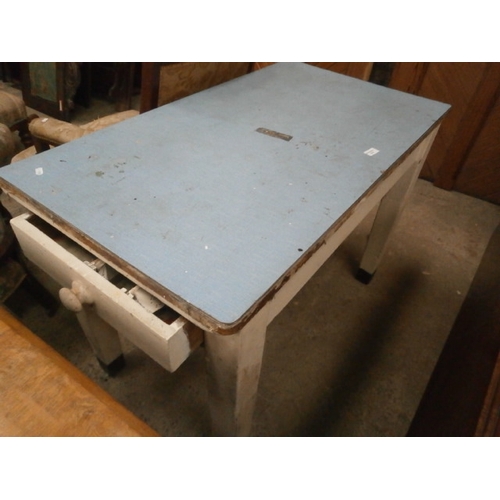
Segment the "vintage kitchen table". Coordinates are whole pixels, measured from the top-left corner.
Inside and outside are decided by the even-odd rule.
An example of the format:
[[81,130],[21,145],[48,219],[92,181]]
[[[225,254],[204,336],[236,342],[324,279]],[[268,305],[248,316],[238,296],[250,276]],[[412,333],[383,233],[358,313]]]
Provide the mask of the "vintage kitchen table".
[[170,371],[175,370],[203,340],[207,354],[210,411],[215,435],[244,435],[250,432],[267,326],[359,223],[380,202],[358,277],[366,282],[374,274],[391,231],[449,106],[299,63],[280,63],[154,110],[4,168],[0,170],[0,187],[29,211],[11,222],[26,255],[61,283],[61,301],[76,314],[101,363],[110,368],[122,359],[118,331]]

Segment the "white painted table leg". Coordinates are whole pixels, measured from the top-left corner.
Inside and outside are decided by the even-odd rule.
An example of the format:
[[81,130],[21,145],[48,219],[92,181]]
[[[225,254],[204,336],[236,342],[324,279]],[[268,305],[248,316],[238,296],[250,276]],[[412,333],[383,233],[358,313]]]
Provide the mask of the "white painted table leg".
[[365,284],[369,283],[375,272],[382,258],[391,233],[395,226],[413,189],[415,183],[418,177],[428,152],[431,146],[437,131],[436,129],[418,148],[406,161],[413,163],[404,174],[385,196],[381,201],[373,224],[366,248],[363,255],[357,275],[357,279]]
[[85,304],[80,312],[76,313],[77,318],[86,337],[95,353],[98,360],[102,367],[110,374],[114,374],[123,367],[124,360],[121,343],[119,337],[118,332],[106,322],[99,317],[95,311],[93,306]]
[[247,325],[237,334],[225,336],[205,331],[205,346],[207,357],[209,401],[213,436],[246,436],[250,434],[253,414],[257,393],[265,341],[266,325],[261,323]]
[[371,280],[382,258],[391,233],[395,226],[400,216],[405,204],[407,198],[412,189],[418,174],[417,169],[412,167],[385,196],[381,201],[373,224],[366,248],[363,255],[357,277],[362,282],[367,283]]

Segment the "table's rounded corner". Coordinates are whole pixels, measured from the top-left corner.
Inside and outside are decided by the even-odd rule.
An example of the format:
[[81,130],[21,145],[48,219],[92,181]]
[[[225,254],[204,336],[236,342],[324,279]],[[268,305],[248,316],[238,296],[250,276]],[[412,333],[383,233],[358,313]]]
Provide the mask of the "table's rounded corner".
[[224,336],[228,336],[236,334],[240,332],[252,319],[256,314],[250,309],[239,316],[237,319],[225,322],[225,321],[217,319],[211,316],[204,318],[203,323],[206,325],[204,329],[217,334]]

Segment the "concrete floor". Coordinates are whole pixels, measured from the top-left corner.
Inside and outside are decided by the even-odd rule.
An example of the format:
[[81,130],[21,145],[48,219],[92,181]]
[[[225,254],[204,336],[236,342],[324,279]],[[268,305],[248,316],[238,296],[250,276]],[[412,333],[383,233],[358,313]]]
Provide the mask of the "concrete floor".
[[[370,229],[373,213],[359,226],[269,327],[253,428],[253,436],[405,436],[437,359],[468,289],[489,238],[500,219],[500,207],[454,192],[443,191],[420,179],[392,238],[385,258],[371,283],[365,286],[353,278]],[[38,335],[163,436],[210,436],[203,348],[199,348],[175,373],[168,373],[135,347],[124,341],[127,365],[116,377],[110,378],[100,369],[73,315],[61,307],[54,317],[48,317],[43,308],[21,286],[8,301],[6,306]],[[58,287],[48,281],[47,286],[56,295]]]

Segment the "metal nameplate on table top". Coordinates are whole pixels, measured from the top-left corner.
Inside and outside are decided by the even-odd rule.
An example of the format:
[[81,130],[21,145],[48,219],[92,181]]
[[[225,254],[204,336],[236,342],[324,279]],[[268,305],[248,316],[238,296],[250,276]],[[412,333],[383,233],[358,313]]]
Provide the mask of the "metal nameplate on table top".
[[286,141],[290,141],[293,137],[289,135],[271,130],[270,130],[266,128],[259,127],[256,131],[263,134],[273,137],[281,139]]

